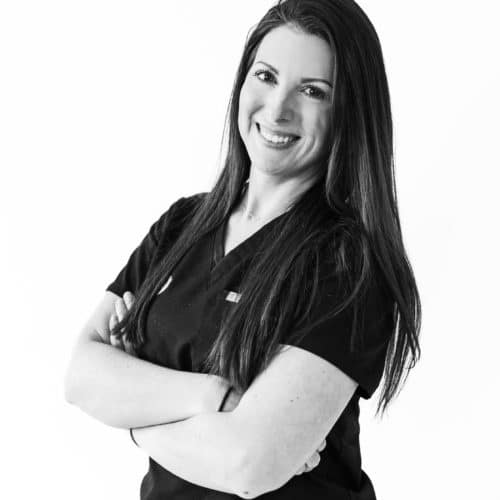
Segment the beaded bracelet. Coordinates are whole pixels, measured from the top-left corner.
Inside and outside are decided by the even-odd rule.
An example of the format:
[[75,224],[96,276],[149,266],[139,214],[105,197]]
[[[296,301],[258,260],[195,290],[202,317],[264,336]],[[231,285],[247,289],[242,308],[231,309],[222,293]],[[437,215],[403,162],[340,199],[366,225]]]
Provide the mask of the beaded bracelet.
[[139,446],[136,441],[133,435],[132,430],[134,429],[130,428],[129,430],[130,436],[132,440],[135,444],[135,445],[139,447]]
[[222,401],[218,410],[218,412],[221,412],[228,397],[230,393],[233,388],[231,386],[227,391]]

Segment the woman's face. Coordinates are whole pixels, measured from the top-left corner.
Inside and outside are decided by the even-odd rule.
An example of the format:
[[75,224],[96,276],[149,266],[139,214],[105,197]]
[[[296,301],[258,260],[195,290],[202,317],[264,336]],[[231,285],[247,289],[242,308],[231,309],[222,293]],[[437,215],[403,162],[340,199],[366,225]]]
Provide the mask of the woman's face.
[[315,162],[322,154],[329,128],[329,117],[331,109],[333,62],[330,48],[324,40],[316,36],[302,33],[286,24],[270,31],[262,40],[241,90],[239,101],[238,128],[251,160],[251,166],[269,175],[310,178],[315,176]]

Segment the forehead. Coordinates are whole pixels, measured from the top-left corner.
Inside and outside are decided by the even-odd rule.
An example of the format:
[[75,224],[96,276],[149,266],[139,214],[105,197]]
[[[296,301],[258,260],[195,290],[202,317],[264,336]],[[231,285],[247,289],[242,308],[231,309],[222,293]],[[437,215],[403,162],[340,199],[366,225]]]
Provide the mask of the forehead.
[[333,59],[330,47],[323,39],[317,36],[304,33],[296,28],[287,25],[283,25],[270,31],[262,40],[257,50],[255,61],[263,61],[273,66],[279,71],[293,72],[302,77],[314,77],[327,79],[333,73]]

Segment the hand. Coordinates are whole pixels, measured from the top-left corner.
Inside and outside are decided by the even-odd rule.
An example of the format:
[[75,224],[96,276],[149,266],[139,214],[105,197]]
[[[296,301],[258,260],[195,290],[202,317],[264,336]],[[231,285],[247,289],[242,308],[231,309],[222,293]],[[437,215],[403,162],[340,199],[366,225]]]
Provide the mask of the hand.
[[126,317],[135,300],[134,296],[131,292],[127,291],[123,294],[123,298],[118,298],[115,302],[115,313],[110,316],[109,324],[110,338],[110,344],[124,351],[133,356],[137,355],[131,343],[123,335],[119,338],[111,333],[115,326]]
[[296,473],[295,475],[299,475],[305,472],[309,472],[310,471],[318,465],[320,461],[320,456],[319,452],[323,451],[326,446],[326,440],[323,440],[323,441],[319,447],[313,454],[306,462]]

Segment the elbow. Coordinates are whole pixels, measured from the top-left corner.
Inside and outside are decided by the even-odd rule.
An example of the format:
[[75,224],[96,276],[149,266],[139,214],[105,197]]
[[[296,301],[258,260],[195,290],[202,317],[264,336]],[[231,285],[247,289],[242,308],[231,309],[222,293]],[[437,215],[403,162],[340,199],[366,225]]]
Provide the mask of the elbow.
[[77,377],[74,375],[71,364],[67,369],[64,377],[63,384],[64,397],[65,401],[73,405],[77,404],[77,385],[76,383]]
[[273,490],[273,489],[263,487],[263,485],[254,480],[244,476],[234,488],[233,487],[234,494],[241,498],[249,499],[253,499],[258,497]]
[[70,366],[67,371],[65,375],[63,384],[64,398],[66,402],[72,405],[76,406],[85,411],[89,405],[84,395],[90,392],[85,390],[84,383],[75,371]]
[[82,397],[85,392],[85,386],[87,383],[84,375],[92,372],[92,368],[88,364],[89,357],[86,352],[82,351],[82,343],[78,342],[75,346],[65,372],[63,382],[64,397],[67,403],[79,406]]
[[81,407],[81,406],[93,391],[90,385],[90,380],[84,376],[87,367],[81,364],[78,357],[74,355],[67,368],[64,377],[63,383],[64,397],[66,402]]
[[256,498],[263,493],[255,487],[255,482],[251,478],[248,469],[242,469],[238,468],[233,474],[229,485],[231,490],[234,494],[240,498],[251,499]]
[[234,490],[234,494],[241,498],[248,499],[253,499],[259,497],[265,493],[272,490],[263,490],[261,486],[254,483],[250,484],[251,483],[246,483],[238,486],[238,488]]
[[255,475],[252,473],[254,461],[252,460],[251,453],[247,452],[245,444],[241,442],[241,436],[235,437],[231,439],[232,444],[218,456],[216,471],[220,474],[216,481],[217,484],[223,485],[223,490],[240,498],[255,498],[260,495],[263,491],[255,489],[254,485],[257,484],[254,480]]
[[235,492],[236,496],[246,499],[253,499],[258,497],[262,495],[263,493],[258,492],[255,490],[250,486],[243,486],[236,491]]
[[109,426],[119,428],[129,428],[122,421],[119,414],[113,410],[112,405],[107,405],[105,399],[100,393],[97,387],[94,386],[91,381],[84,377],[81,373],[70,366],[65,375],[63,384],[64,398],[66,402],[77,407],[88,415],[98,420],[102,423]]
[[104,424],[111,427],[118,428],[128,429],[130,426],[125,423],[117,412],[109,408],[105,401],[96,394],[89,394],[89,391],[84,388],[76,386],[68,385],[65,382],[64,394],[65,400],[78,408],[86,414],[94,418]]
[[78,342],[74,349],[71,359],[66,369],[63,382],[63,389],[65,401],[77,407],[85,413],[92,417],[109,426],[119,428],[129,428],[128,422],[124,422],[124,416],[120,410],[110,391],[106,388],[106,384],[96,373],[96,369],[92,362],[93,354],[92,350],[88,351],[88,347],[95,343],[93,338],[89,341],[82,341]]
[[281,472],[276,466],[276,462],[271,463],[269,459],[272,458],[268,453],[266,457],[252,451],[249,451],[247,455],[239,461],[239,466],[234,476],[237,480],[237,484],[234,486],[235,494],[241,498],[252,499],[275,490],[287,482],[290,478],[283,480],[279,480],[282,476]]

